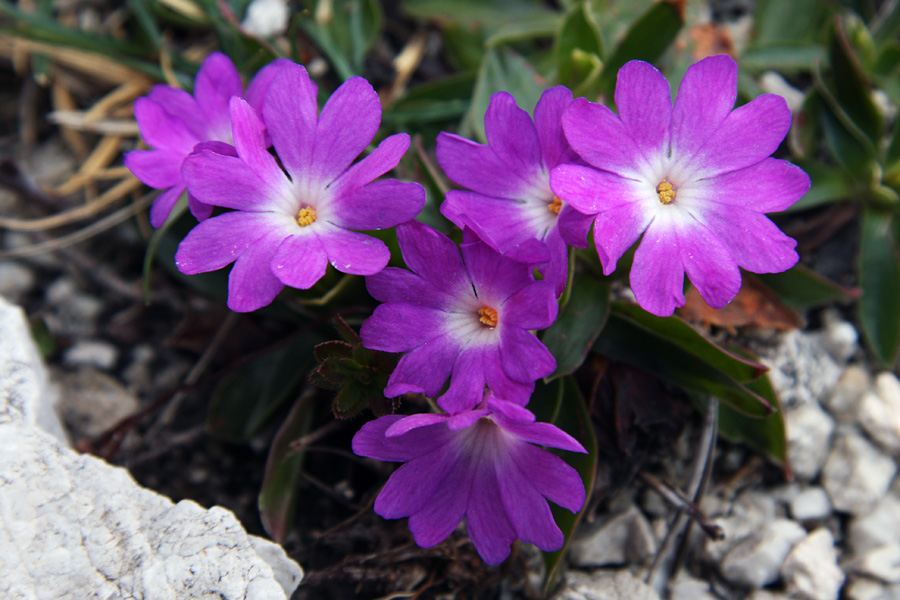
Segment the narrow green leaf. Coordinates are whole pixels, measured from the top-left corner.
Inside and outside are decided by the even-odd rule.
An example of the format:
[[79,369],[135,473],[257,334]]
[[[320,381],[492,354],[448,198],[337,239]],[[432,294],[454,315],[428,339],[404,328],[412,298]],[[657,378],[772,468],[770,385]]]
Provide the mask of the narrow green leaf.
[[787,456],[787,435],[784,412],[769,378],[766,374],[747,386],[765,399],[778,410],[767,417],[759,418],[749,417],[735,410],[727,404],[720,404],[719,411],[718,430],[720,435],[733,442],[744,442],[776,463],[783,466],[789,479],[791,474]]
[[216,387],[211,398],[207,420],[209,432],[217,437],[230,441],[243,442],[257,433],[268,420],[294,395],[305,380],[313,365],[314,349],[319,339],[311,333],[304,333],[237,368],[226,376]]
[[558,77],[558,82],[571,88],[576,87],[584,80],[586,73],[582,73],[580,53],[597,55],[598,59],[602,59],[604,49],[600,31],[588,2],[581,2],[573,7],[565,17],[556,38],[555,56],[557,65]]
[[804,44],[789,43],[782,45],[776,45],[750,48],[741,54],[740,59],[741,67],[750,71],[758,73],[768,70],[775,70],[783,74],[791,74],[811,71],[815,65],[826,58],[827,53],[824,44]]
[[159,26],[155,16],[145,0],[128,0],[128,6],[134,16],[139,27],[144,36],[154,50],[158,50],[160,46],[162,39]]
[[675,40],[683,24],[682,15],[673,3],[663,1],[654,3],[629,29],[615,50],[608,56],[601,78],[600,86],[610,99],[613,95],[617,74],[620,68],[630,60],[638,59],[653,63],[657,62]]
[[754,19],[755,33],[754,46],[765,46],[787,44],[793,44],[814,39],[817,35],[827,15],[827,9],[820,0],[794,0],[787,2],[780,0],[759,0],[756,4]]
[[574,372],[583,362],[605,323],[610,311],[610,282],[606,279],[598,279],[588,274],[580,275],[576,286],[574,280],[569,283],[572,293],[570,299],[561,310],[554,324],[543,333],[542,341],[556,359],[557,369],[548,379],[548,381]]
[[454,21],[470,26],[498,27],[508,24],[512,21],[544,17],[551,17],[556,14],[542,2],[535,0],[406,0],[401,4],[405,13],[415,18]]
[[790,308],[801,309],[822,306],[835,302],[849,302],[859,297],[860,291],[855,288],[846,288],[823,277],[799,263],[787,271],[780,273],[755,275],[762,283],[777,293],[781,300]]
[[788,209],[791,213],[847,199],[853,195],[859,186],[849,172],[843,169],[833,167],[814,160],[801,160],[795,162],[810,176],[811,184],[810,190],[797,202]]
[[900,271],[898,264],[899,258],[892,214],[868,208],[863,211],[860,238],[860,252],[858,268],[859,280],[863,293],[858,304],[859,316],[863,334],[871,350],[883,366],[890,367],[896,363],[900,346]]
[[575,380],[571,377],[565,377],[549,384],[538,382],[531,406],[539,420],[552,423],[578,440],[587,451],[586,454],[552,450],[579,473],[586,490],[586,500],[581,510],[576,514],[552,504],[551,509],[555,521],[565,536],[565,542],[562,548],[554,552],[544,552],[543,557],[546,570],[544,592],[547,598],[560,579],[565,565],[565,557],[577,526],[583,518],[585,510],[589,503],[595,480],[598,448],[593,426],[587,407]]
[[828,87],[840,107],[876,147],[883,135],[884,122],[881,115],[873,100],[871,85],[855,52],[847,37],[846,29],[843,18],[836,18],[829,47],[829,55],[834,83]]
[[885,179],[892,175],[900,176],[900,124],[895,124],[892,138],[886,150],[883,162],[883,168],[886,176]]
[[877,45],[885,44],[897,39],[900,35],[900,1],[894,0],[890,0],[883,2],[880,12],[876,17],[871,24],[871,30]]
[[[741,412],[751,416],[765,416],[771,413],[772,409],[767,400],[730,375],[706,360],[710,357],[716,358],[714,353],[705,353],[699,357],[665,336],[619,312],[615,304],[606,325],[594,346],[594,350],[608,357],[642,369],[667,382],[691,391],[712,394]],[[743,361],[748,365],[753,365],[751,361]]]
[[309,431],[314,411],[314,392],[307,389],[296,402],[278,431],[269,450],[263,482],[258,498],[258,506],[262,523],[266,531],[273,540],[279,543],[283,541],[293,523],[300,472],[305,458],[305,451],[294,451],[289,444]]

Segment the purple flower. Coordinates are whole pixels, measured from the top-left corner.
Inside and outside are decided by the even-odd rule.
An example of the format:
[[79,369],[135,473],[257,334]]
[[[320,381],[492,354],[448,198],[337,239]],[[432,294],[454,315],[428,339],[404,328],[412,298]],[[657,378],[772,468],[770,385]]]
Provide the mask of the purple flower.
[[532,413],[514,403],[489,396],[477,408],[452,416],[444,414],[389,415],[368,423],[353,437],[352,448],[356,454],[380,460],[405,463],[392,474],[376,500],[374,510],[383,517],[391,519],[409,517],[409,527],[417,544],[429,548],[445,539],[465,517],[469,535],[478,553],[488,564],[499,564],[509,555],[511,543],[518,539],[535,544],[542,551],[555,551],[564,544],[564,536],[554,522],[547,499],[575,513],[581,508],[586,497],[583,483],[575,470],[558,457],[532,444],[579,452],[586,452],[575,439],[551,424],[537,423]]
[[[382,270],[391,256],[387,246],[378,239],[353,231],[388,228],[416,217],[425,202],[425,190],[418,184],[392,180],[372,181],[395,167],[409,146],[408,134],[388,136],[367,158],[352,164],[373,138],[380,124],[381,106],[375,90],[361,76],[349,79],[333,93],[319,115],[316,100],[317,90],[303,67],[291,64],[281,68],[270,84],[263,111],[266,128],[247,101],[233,97],[229,105],[237,156],[228,156],[201,148],[186,159],[182,170],[190,193],[203,202],[236,210],[203,221],[182,240],[175,258],[178,268],[187,275],[215,270],[234,262],[229,278],[228,307],[241,313],[268,305],[286,285],[307,290],[324,275],[329,262],[340,272],[369,276]],[[283,168],[267,150],[265,131],[270,136]]]
[[732,111],[736,97],[737,65],[730,57],[722,55],[704,59],[687,69],[673,107],[667,81],[652,65],[637,60],[628,63],[619,71],[615,94],[618,116],[606,107],[577,98],[563,115],[563,130],[573,149],[591,166],[561,165],[550,174],[553,190],[580,211],[594,216],[594,240],[605,274],[613,272],[621,255],[643,235],[635,254],[630,279],[638,303],[651,313],[665,317],[684,304],[683,283],[685,272],[709,306],[720,308],[732,300],[741,286],[740,267],[755,273],[782,272],[797,263],[796,242],[782,233],[763,213],[785,210],[809,189],[809,178],[801,169],[787,162],[770,158],[791,126],[791,113],[782,97],[765,94]]
[[559,164],[579,162],[563,136],[561,116],[572,101],[571,91],[560,85],[544,92],[534,111],[534,120],[516,104],[515,99],[508,92],[499,92],[493,95],[485,116],[485,129],[488,145],[481,145],[453,134],[441,133],[437,140],[437,160],[450,179],[472,191],[453,190],[447,193],[440,212],[458,226],[470,228],[492,248],[516,260],[542,265],[541,272],[545,279],[556,284],[556,295],[561,295],[566,285],[568,266],[567,242],[584,248],[591,218],[572,209],[551,191],[548,173]]
[[450,386],[437,402],[446,412],[453,414],[470,409],[481,401],[486,385],[499,396],[522,405],[527,404],[536,380],[551,373],[556,365],[554,358],[542,343],[529,331],[548,327],[555,320],[558,308],[552,283],[534,280],[530,265],[500,255],[466,229],[461,254],[449,238],[418,222],[411,222],[396,228],[403,259],[411,271],[390,267],[366,280],[369,293],[382,303],[362,326],[361,335],[365,348],[392,352],[408,352],[400,360],[384,391],[386,398],[414,392],[437,397],[449,376]]
[[[243,92],[240,76],[229,58],[217,51],[205,59],[196,77],[193,96],[182,90],[164,85],[155,85],[148,95],[135,101],[134,112],[142,137],[154,150],[134,150],[125,156],[125,164],[137,178],[152,188],[166,190],[155,199],[150,212],[151,225],[158,228],[165,222],[178,199],[186,189],[181,170],[182,162],[200,142],[221,142],[208,146],[220,152],[233,153],[231,123],[228,105],[231,96],[241,96]],[[262,69],[248,86],[245,97],[254,109],[261,110],[267,88],[278,69],[291,62],[286,59],[278,59]],[[213,207],[189,195],[189,204],[192,214],[201,221],[210,216]]]

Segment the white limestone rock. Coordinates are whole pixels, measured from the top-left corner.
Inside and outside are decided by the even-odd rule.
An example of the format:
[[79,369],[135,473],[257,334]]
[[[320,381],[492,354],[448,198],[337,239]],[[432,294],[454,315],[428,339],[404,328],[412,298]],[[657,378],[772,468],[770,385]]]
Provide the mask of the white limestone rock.
[[786,559],[781,570],[782,576],[786,583],[788,594],[791,598],[799,598],[805,600],[837,600],[846,576],[837,564],[838,555],[834,545],[834,538],[827,528],[819,528],[795,545]]
[[852,431],[847,431],[838,436],[829,455],[822,473],[822,483],[830,498],[835,509],[853,514],[860,514],[868,510],[881,498],[885,496],[897,469],[896,463],[890,458],[881,453],[869,442],[860,435]]
[[553,600],[659,600],[659,595],[649,586],[640,579],[626,570],[618,571],[597,571],[589,575],[581,572],[573,571],[568,573],[562,589],[553,596]]
[[85,340],[76,343],[65,351],[63,355],[63,363],[71,367],[93,367],[107,371],[112,369],[118,361],[119,351],[114,345],[104,341],[96,340]]
[[804,521],[819,520],[827,518],[831,513],[832,506],[826,491],[822,488],[818,486],[811,486],[798,493],[790,502],[790,509],[792,518],[799,521]]
[[855,578],[845,586],[843,596],[845,600],[900,600],[900,585],[886,585],[868,578]]
[[852,518],[849,524],[847,537],[853,553],[858,555],[878,547],[890,544],[900,540],[900,498],[889,494],[877,502],[872,509]]
[[900,540],[865,552],[852,561],[850,567],[855,572],[873,577],[885,583],[894,584],[900,583]]
[[139,400],[116,379],[93,368],[84,368],[74,373],[57,374],[60,387],[64,392],[60,397],[59,408],[65,422],[76,439],[83,437],[94,438],[107,431],[123,419],[132,415],[139,409]]
[[861,425],[883,450],[895,456],[900,454],[900,381],[892,372],[883,372],[876,377],[874,390],[864,394],[860,402],[858,417]]
[[841,376],[832,393],[825,399],[824,404],[831,414],[840,422],[847,423],[856,421],[858,414],[858,406],[862,396],[871,388],[871,378],[868,372],[862,367],[858,365],[849,365]]
[[788,436],[788,457],[796,477],[801,480],[808,481],[817,477],[825,463],[830,445],[831,436],[835,428],[835,423],[832,417],[819,406],[818,402],[802,404],[786,411],[787,432]]
[[813,333],[794,330],[780,334],[778,345],[760,356],[760,361],[771,368],[769,375],[773,385],[778,392],[782,404],[787,408],[802,404],[818,403],[831,394],[843,371],[843,366],[823,347],[823,333]]
[[794,546],[807,535],[805,530],[795,522],[785,519],[776,519],[766,523],[759,529],[750,534],[728,552],[721,563],[720,571],[727,580],[738,585],[751,588],[761,588],[778,580],[782,565]]
[[682,572],[678,576],[676,580],[670,583],[669,588],[669,600],[718,600],[718,597],[711,590],[710,583],[687,575]]
[[246,33],[262,37],[272,37],[284,34],[287,29],[289,18],[289,8],[286,0],[253,0],[247,8],[242,27]]
[[573,565],[582,568],[640,562],[656,552],[657,544],[653,530],[643,513],[632,504],[628,509],[611,517],[598,527],[581,532],[572,543],[570,559]]

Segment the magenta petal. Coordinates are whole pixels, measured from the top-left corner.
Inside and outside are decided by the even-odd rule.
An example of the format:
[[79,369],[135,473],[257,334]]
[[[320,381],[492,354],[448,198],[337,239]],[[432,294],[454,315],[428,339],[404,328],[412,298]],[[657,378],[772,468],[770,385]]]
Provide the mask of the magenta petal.
[[[403,465],[394,472],[376,499],[374,509],[377,514],[388,519],[403,518],[414,514],[424,508],[426,504],[432,501],[439,489],[443,488],[445,479],[457,464],[458,458],[452,453],[440,448],[427,454],[423,454]],[[429,429],[435,431],[442,427],[434,426]]]
[[170,116],[183,122],[191,133],[191,137],[196,140],[203,139],[207,136],[207,124],[205,116],[193,96],[184,90],[165,85],[154,85],[146,98],[158,103]]
[[377,181],[348,192],[335,199],[336,224],[349,229],[372,230],[389,228],[414,219],[419,213],[424,205],[426,198],[425,190],[419,183],[408,183],[390,179]]
[[469,284],[466,270],[456,245],[449,238],[424,224],[413,221],[395,227],[404,262],[411,270],[440,289],[454,290]]
[[167,150],[184,156],[191,152],[194,146],[199,140],[182,119],[172,115],[160,104],[143,96],[135,101],[133,110],[142,136],[151,147],[158,149]]
[[485,349],[480,347],[466,349],[459,353],[454,364],[449,388],[438,400],[439,406],[452,415],[469,410],[481,402],[484,395],[485,378],[484,369],[484,359]]
[[683,293],[684,279],[684,271],[677,237],[654,221],[648,228],[636,251],[630,275],[630,282],[638,304],[647,311],[658,316],[671,316],[675,308],[683,305],[685,301]]
[[429,307],[399,302],[393,302],[377,306],[373,314],[362,324],[361,335],[365,348],[390,352],[404,352],[415,348],[440,335],[445,318],[442,312]]
[[293,176],[307,173],[311,165],[313,149],[316,139],[316,131],[318,119],[317,89],[302,66],[291,63],[285,65],[275,74],[269,88],[263,108],[263,119],[276,151],[286,170]]
[[581,444],[573,437],[552,424],[543,422],[527,423],[511,422],[502,420],[502,427],[509,432],[514,434],[523,441],[543,446],[581,453],[587,452]]
[[286,236],[281,242],[271,262],[271,271],[283,284],[300,289],[309,289],[319,281],[326,271],[328,262],[326,252],[318,236],[311,232],[304,232]]
[[211,128],[211,132],[218,134],[210,137],[219,137],[230,130],[229,102],[232,96],[240,96],[242,92],[242,84],[240,76],[231,60],[221,52],[214,52],[205,59],[198,73],[195,81],[194,94],[198,104]]
[[549,170],[558,165],[566,156],[569,146],[562,129],[562,115],[564,111],[572,102],[572,92],[564,86],[557,86],[544,91],[534,110],[534,124],[540,143],[545,167]]
[[706,58],[689,67],[681,82],[672,112],[672,155],[689,157],[693,156],[716,130],[729,114],[734,105],[737,94],[737,64],[725,54]]
[[496,473],[503,505],[510,522],[518,535],[523,541],[535,544],[542,551],[555,551],[563,546],[564,536],[555,522],[547,502],[530,481],[530,476],[525,476],[511,460],[496,465]]
[[522,330],[539,330],[550,326],[556,319],[558,308],[555,292],[555,285],[547,280],[532,283],[513,294],[506,302],[501,317],[504,327],[510,325]]
[[510,523],[501,500],[500,490],[492,463],[482,463],[478,467],[474,475],[466,516],[467,533],[480,556],[487,564],[496,565],[502,563],[510,554],[510,546],[517,538],[516,532]]
[[428,427],[437,424],[446,424],[449,420],[447,415],[435,413],[418,413],[401,419],[393,424],[385,430],[384,435],[387,437],[395,437],[404,435],[409,432],[424,427]]
[[696,227],[690,228],[679,232],[679,240],[682,262],[687,275],[705,301],[713,308],[721,308],[730,302],[741,288],[741,275],[734,258],[714,234],[698,223]]
[[206,150],[187,156],[182,166],[182,175],[191,194],[204,203],[246,211],[268,211],[277,210],[288,203],[278,187],[263,179],[239,158],[219,154]]
[[428,453],[447,444],[451,437],[449,431],[445,428],[431,428],[415,430],[400,437],[386,437],[386,431],[400,420],[405,418],[401,415],[387,415],[365,424],[354,436],[352,443],[352,451],[358,455],[384,461],[397,462],[405,462]]
[[264,236],[248,247],[235,262],[229,275],[229,284],[228,307],[235,312],[249,312],[270,304],[285,285],[272,274],[271,264],[283,234],[277,227],[270,228]]
[[432,497],[431,501],[426,503],[419,512],[412,515],[409,520],[409,528],[417,544],[421,547],[426,548],[436,545],[442,541],[454,531],[465,515],[471,491],[473,476],[470,469],[463,465],[458,465],[443,479],[443,483]]
[[501,361],[500,349],[496,347],[485,353],[483,369],[486,383],[495,396],[512,403],[523,406],[528,403],[535,386],[534,380],[526,382],[521,382],[511,379],[504,370]]
[[551,374],[556,368],[556,362],[553,356],[541,342],[532,334],[525,330],[514,327],[503,327],[501,333],[501,343],[500,356],[503,369],[510,378],[522,382],[530,382]]
[[203,222],[211,216],[213,211],[213,205],[202,202],[197,199],[192,195],[188,193],[188,207],[191,213],[199,222]]
[[229,212],[203,222],[192,229],[179,245],[175,258],[175,264],[181,272],[189,275],[217,270],[233,262],[272,229],[271,217],[265,214]]
[[518,468],[526,467],[528,477],[539,493],[554,503],[575,513],[583,507],[586,495],[584,485],[576,470],[570,466],[561,458],[531,444],[522,444],[515,449],[513,459]]
[[570,164],[564,164],[554,168],[550,175],[550,185],[556,195],[581,213],[593,215],[628,203],[639,202],[642,196],[641,182],[623,177],[613,173],[585,166]]
[[326,228],[322,227],[317,234],[329,262],[340,272],[358,275],[372,275],[382,270],[387,264],[390,258],[390,251],[382,241],[376,238],[338,227],[333,226]]
[[370,84],[362,77],[353,77],[344,82],[331,96],[323,108],[319,119],[312,166],[319,181],[325,184],[330,183],[348,168],[359,154],[365,149],[375,136],[381,119],[381,105],[377,94]]
[[550,232],[546,239],[546,244],[550,251],[550,261],[540,266],[539,270],[544,280],[554,286],[556,297],[560,297],[565,290],[568,278],[569,260],[568,247],[562,237],[557,227]]
[[527,180],[542,169],[542,158],[540,141],[531,118],[527,112],[517,106],[514,97],[507,92],[501,91],[492,95],[484,120],[486,138],[491,149],[505,166],[506,170],[510,170]]
[[810,186],[809,176],[800,168],[786,161],[771,158],[767,158],[749,167],[700,182],[704,187],[701,194],[706,199],[731,206],[743,207],[761,213],[765,213],[783,211],[792,205],[808,191]]
[[689,171],[693,168],[693,177],[699,179],[733,171],[753,165],[767,158],[777,149],[791,126],[791,113],[783,97],[771,94],[765,94],[736,109],[725,119],[697,153],[691,158],[679,155],[678,160]]
[[454,302],[455,298],[414,273],[406,270],[393,267],[386,267],[383,271],[366,278],[367,290],[371,296],[380,302],[408,302],[436,308],[445,308]]
[[565,203],[562,208],[559,214],[557,228],[562,238],[568,245],[579,248],[586,248],[588,244],[586,238],[589,230],[594,219],[592,215],[583,214],[567,203]]
[[279,58],[266,65],[257,73],[247,87],[244,97],[250,105],[258,114],[262,114],[265,99],[268,89],[279,70],[285,66],[295,64],[287,58]]
[[[604,105],[592,103],[583,98],[576,98],[563,114],[563,128],[567,139],[573,150],[584,160],[598,168],[629,177],[639,176],[641,166],[644,162],[642,154],[619,117]],[[551,186],[562,199],[568,201],[567,197],[557,192],[551,178]]]
[[429,340],[403,356],[392,374],[384,391],[385,396],[390,398],[404,393],[415,392],[421,392],[430,397],[437,396],[449,376],[459,350],[456,346],[450,344],[444,339],[440,337]]
[[243,98],[233,97],[229,103],[234,142],[237,153],[247,166],[272,187],[276,187],[284,181],[284,174],[274,158],[268,151],[265,136],[265,127],[255,110]]
[[617,262],[621,257],[638,239],[650,223],[653,215],[638,203],[634,202],[622,205],[598,214],[594,222],[594,241],[605,275],[609,275],[615,271]]
[[535,179],[540,175],[542,168],[540,163],[535,164],[524,174],[515,172],[488,146],[476,143],[456,135],[443,132],[437,138],[436,156],[439,164],[450,179],[461,186],[488,196],[515,199],[519,198],[523,191],[533,187]]
[[672,112],[672,104],[669,86],[664,76],[652,65],[644,61],[634,60],[628,62],[618,71],[615,98],[618,115],[631,137],[643,153],[648,162],[652,162],[654,158],[669,152],[669,131]]
[[479,239],[475,242],[464,242],[460,247],[470,279],[475,287],[476,294],[487,301],[502,301],[523,287],[534,282],[530,265],[502,256]]
[[747,208],[732,206],[708,206],[702,211],[697,211],[697,218],[706,225],[725,246],[738,265],[749,271],[756,273],[775,273],[784,271],[795,265],[799,259],[795,248],[797,244],[795,240],[787,236],[767,217]]
[[339,198],[347,193],[360,188],[395,168],[409,147],[409,134],[401,133],[390,136],[382,141],[374,151],[364,158],[353,165],[329,187],[334,190],[335,196]]
[[181,196],[186,190],[185,185],[176,185],[160,194],[154,200],[150,210],[150,221],[152,226],[158,229],[163,225],[170,215],[172,210]]
[[124,158],[125,165],[143,183],[153,188],[160,189],[165,189],[182,183],[181,172],[181,166],[184,156],[167,150],[135,150],[126,154]]

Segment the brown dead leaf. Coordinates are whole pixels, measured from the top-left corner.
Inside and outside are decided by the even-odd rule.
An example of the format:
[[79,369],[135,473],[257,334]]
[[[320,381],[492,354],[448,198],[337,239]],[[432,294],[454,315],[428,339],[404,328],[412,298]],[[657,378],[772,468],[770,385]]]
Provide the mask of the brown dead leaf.
[[679,311],[680,315],[690,321],[717,326],[732,330],[738,327],[748,327],[769,328],[784,331],[802,327],[802,321],[797,313],[783,304],[777,294],[760,282],[757,278],[744,274],[742,289],[732,302],[721,309],[713,309],[707,305],[695,288],[691,288],[685,295],[686,303]]
[[689,35],[694,43],[693,56],[694,61],[698,61],[709,56],[720,54],[727,54],[735,58],[737,53],[732,39],[729,33],[725,28],[712,23],[705,23],[692,27],[689,31]]

